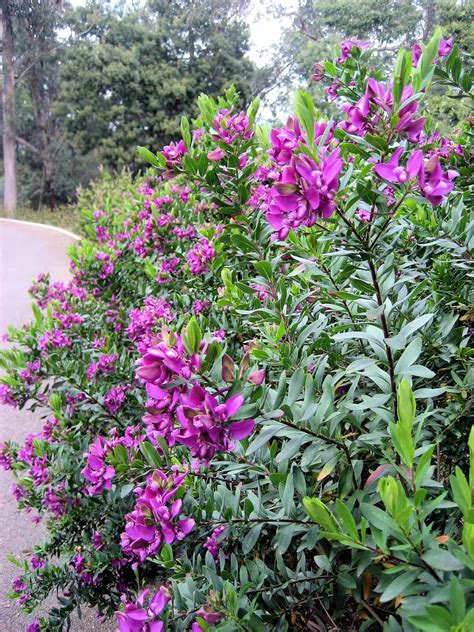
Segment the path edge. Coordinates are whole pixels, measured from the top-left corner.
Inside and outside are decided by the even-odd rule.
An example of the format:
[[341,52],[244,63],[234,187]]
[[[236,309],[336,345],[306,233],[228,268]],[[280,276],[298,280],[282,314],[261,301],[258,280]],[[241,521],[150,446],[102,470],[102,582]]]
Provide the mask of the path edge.
[[47,224],[46,224],[24,220],[21,220],[9,218],[0,218],[0,222],[11,223],[16,223],[25,225],[29,225],[42,228],[56,231],[69,237],[77,241],[79,241],[83,238],[65,229]]

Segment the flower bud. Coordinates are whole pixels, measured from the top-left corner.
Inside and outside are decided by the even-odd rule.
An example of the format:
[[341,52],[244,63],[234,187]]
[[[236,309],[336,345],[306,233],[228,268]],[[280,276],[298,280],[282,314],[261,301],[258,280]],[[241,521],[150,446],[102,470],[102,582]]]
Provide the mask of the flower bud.
[[324,77],[325,73],[325,69],[323,64],[319,62],[314,65],[312,74],[311,78],[315,81],[321,81]]
[[252,384],[256,385],[260,385],[264,382],[266,373],[264,368],[253,372],[249,374],[248,379]]
[[224,354],[222,361],[222,378],[225,382],[229,383],[233,382],[234,378],[235,366],[234,362],[228,354]]

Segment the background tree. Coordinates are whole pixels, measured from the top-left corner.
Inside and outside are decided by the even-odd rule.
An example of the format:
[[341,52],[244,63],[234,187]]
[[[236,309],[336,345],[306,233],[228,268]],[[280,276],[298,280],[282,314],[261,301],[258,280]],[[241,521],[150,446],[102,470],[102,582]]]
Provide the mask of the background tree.
[[[427,42],[438,24],[442,26],[444,35],[453,37],[463,51],[471,51],[474,41],[472,26],[474,18],[474,0],[389,0],[382,2],[378,0],[300,0],[293,11],[285,10],[285,5],[277,3],[272,6],[274,12],[291,20],[291,26],[285,31],[279,46],[278,58],[286,63],[286,72],[280,76],[280,85],[285,87],[292,82],[307,85],[323,111],[331,113],[320,86],[310,81],[313,66],[318,60],[330,57],[332,49],[345,39],[352,37],[371,41],[378,56],[378,63],[384,65],[400,46],[410,47],[414,42]],[[431,109],[436,112],[442,123],[454,125],[467,114],[464,104],[454,103],[449,99],[435,94],[432,98],[436,103],[436,107]]]
[[4,176],[3,186],[4,190],[4,208],[7,216],[14,216],[17,202],[16,155],[15,128],[15,89],[14,66],[13,19],[11,3],[7,0],[2,0],[1,6],[0,32],[2,44],[2,65],[3,69],[2,86],[2,125]]
[[145,1],[133,4],[121,2],[92,0],[84,7],[74,10],[68,2],[59,0],[2,0],[2,20],[8,18],[10,26],[3,30],[11,35],[9,44],[4,35],[4,74],[6,92],[16,93],[7,100],[3,118],[6,194],[16,191],[15,167],[17,161],[21,200],[37,207],[46,202],[51,207],[74,199],[77,186],[89,182],[96,174],[100,163],[111,169],[131,168],[138,169],[143,166],[136,153],[136,146],[170,142],[178,134],[181,115],[193,115],[195,98],[204,91],[217,96],[233,82],[246,102],[250,92],[255,68],[246,56],[248,49],[248,27],[245,21],[246,3],[242,0]]
[[154,0],[137,9],[119,11],[102,3],[89,4],[73,13],[68,24],[73,31],[86,31],[88,22],[92,27],[67,48],[61,70],[62,93],[56,109],[66,123],[68,139],[81,154],[90,156],[92,160],[117,168],[125,166],[138,167],[142,164],[136,153],[136,145],[152,146],[168,142],[178,134],[181,115],[193,115],[195,99],[203,90],[215,96],[234,82],[244,101],[249,97],[254,68],[245,55],[248,49],[248,28],[243,18],[246,3],[240,0],[228,3],[218,0],[168,1]]

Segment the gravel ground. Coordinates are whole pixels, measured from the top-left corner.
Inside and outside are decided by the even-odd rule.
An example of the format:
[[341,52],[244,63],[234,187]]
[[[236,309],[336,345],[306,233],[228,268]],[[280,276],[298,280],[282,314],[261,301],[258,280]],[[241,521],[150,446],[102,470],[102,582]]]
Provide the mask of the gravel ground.
[[[31,318],[31,302],[27,292],[33,278],[41,272],[50,272],[53,281],[66,280],[68,275],[67,247],[74,242],[73,236],[49,227],[0,219],[0,334],[5,332],[9,324],[22,325]],[[23,632],[34,616],[21,613],[15,603],[8,599],[8,593],[17,570],[7,559],[8,552],[20,558],[45,536],[44,526],[33,524],[28,515],[17,510],[15,501],[10,492],[13,479],[9,473],[0,468],[0,632]],[[28,433],[36,432],[42,427],[41,414],[15,410],[10,407],[0,406],[0,442],[8,439],[22,441]],[[84,611],[82,621],[73,621],[72,632],[93,632],[100,629],[105,632],[117,629],[112,622],[102,624],[96,619],[93,611]],[[9,343],[0,343],[3,347]]]

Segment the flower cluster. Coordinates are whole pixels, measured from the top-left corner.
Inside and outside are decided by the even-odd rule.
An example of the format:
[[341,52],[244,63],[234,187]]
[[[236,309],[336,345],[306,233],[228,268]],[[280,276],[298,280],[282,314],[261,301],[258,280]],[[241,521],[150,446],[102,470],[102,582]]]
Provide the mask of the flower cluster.
[[170,544],[177,540],[182,540],[194,527],[194,520],[189,518],[185,519],[179,517],[182,509],[182,499],[173,499],[182,487],[182,483],[186,477],[186,473],[182,474],[174,473],[168,476],[160,470],[156,470],[147,477],[145,487],[136,489],[138,497],[134,510],[126,516],[125,530],[121,537],[121,543],[124,553],[133,560],[135,566],[157,553],[163,544]]
[[221,109],[213,120],[212,125],[213,131],[211,135],[214,139],[219,140],[229,145],[234,143],[237,139],[244,140],[249,140],[253,134],[253,130],[248,117],[244,111],[234,115],[230,109]]
[[177,409],[176,415],[181,427],[176,436],[176,440],[189,448],[193,456],[205,461],[212,459],[216,452],[228,452],[234,449],[234,440],[241,440],[250,435],[254,428],[254,423],[253,419],[247,419],[226,423],[239,412],[244,402],[243,396],[238,394],[219,404],[218,400],[199,385],[195,384],[191,389],[189,393],[181,396],[181,404]]
[[[218,452],[228,452],[233,449],[235,440],[243,439],[251,433],[254,427],[254,420],[229,421],[239,412],[245,400],[241,394],[237,394],[222,402],[200,385],[198,373],[201,366],[201,354],[187,354],[181,335],[169,334],[165,330],[161,342],[147,350],[138,363],[137,376],[147,383],[147,393],[150,398],[147,403],[147,413],[143,420],[147,428],[147,434],[154,444],[160,435],[172,445],[177,442],[188,447],[194,457],[207,462]],[[206,344],[201,342],[201,352],[205,352]]]
[[205,238],[201,238],[187,254],[187,260],[191,274],[197,276],[208,271],[208,267],[215,255],[215,249],[211,242]]
[[[394,112],[394,105],[391,85],[385,85],[369,77],[364,95],[359,99],[355,105],[345,104],[341,108],[349,117],[338,125],[350,134],[363,135],[368,132],[375,133],[384,131],[384,126],[390,126],[390,121]],[[401,103],[397,113],[398,121],[395,125],[395,130],[407,138],[410,142],[415,143],[419,141],[426,121],[425,117],[417,116],[418,102],[413,97],[413,87],[409,85],[404,88],[401,98]]]
[[125,598],[123,599],[124,605],[124,611],[115,612],[119,628],[119,632],[162,632],[164,629],[164,622],[157,618],[163,611],[169,601],[169,596],[166,588],[160,587],[153,595],[149,589],[147,589],[141,592],[134,601],[129,601]]
[[130,339],[136,343],[137,347],[140,352],[145,352],[146,348],[153,344],[153,339],[156,338],[156,330],[158,326],[162,321],[171,322],[175,317],[172,311],[172,306],[162,298],[151,297],[145,297],[143,309],[135,308],[129,312],[130,322],[127,329],[127,333]]
[[403,184],[413,184],[428,201],[434,206],[438,206],[454,187],[453,179],[459,175],[455,170],[449,169],[444,173],[441,167],[439,157],[435,154],[426,161],[423,161],[423,154],[421,150],[417,150],[411,153],[404,167],[400,165],[400,158],[403,152],[403,148],[398,148],[387,162],[375,164],[374,171],[380,178],[389,182]]
[[266,216],[278,239],[285,239],[291,229],[295,229],[302,225],[308,227],[313,226],[319,218],[329,218],[336,208],[335,197],[338,186],[338,179],[343,165],[339,148],[329,151],[327,147],[323,147],[320,152],[318,164],[304,153],[294,153],[287,164],[282,168],[276,181],[270,189],[270,201],[266,210]]
[[112,479],[115,474],[115,470],[112,466],[105,463],[107,455],[112,448],[111,443],[102,437],[98,437],[94,443],[89,446],[89,452],[85,456],[87,460],[87,466],[82,469],[81,473],[90,483],[87,488],[89,495],[93,495],[100,494],[104,489],[109,490],[112,488]]

